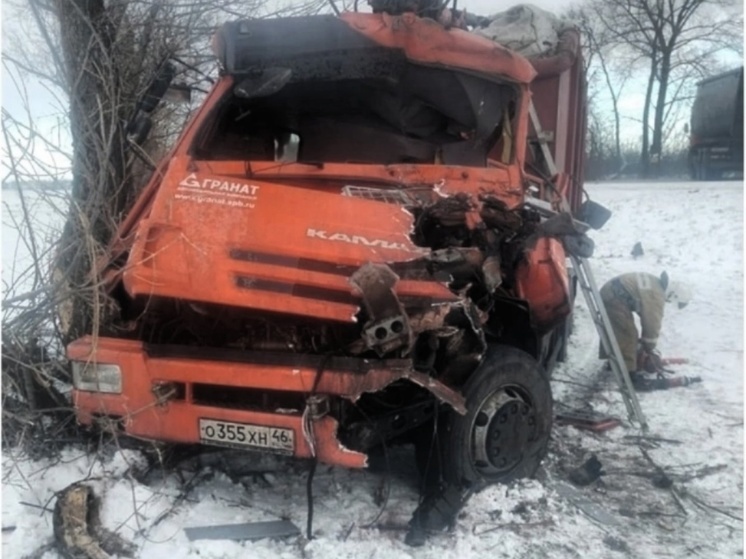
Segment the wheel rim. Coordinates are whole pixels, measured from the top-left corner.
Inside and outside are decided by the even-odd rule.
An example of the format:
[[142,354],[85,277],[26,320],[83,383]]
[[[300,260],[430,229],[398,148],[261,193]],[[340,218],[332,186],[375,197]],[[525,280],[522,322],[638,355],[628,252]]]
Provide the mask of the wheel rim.
[[526,455],[532,442],[536,440],[538,425],[536,409],[526,390],[518,386],[503,386],[485,399],[475,415],[472,425],[470,454],[472,465],[479,474],[486,478],[499,478],[509,473],[519,465]]

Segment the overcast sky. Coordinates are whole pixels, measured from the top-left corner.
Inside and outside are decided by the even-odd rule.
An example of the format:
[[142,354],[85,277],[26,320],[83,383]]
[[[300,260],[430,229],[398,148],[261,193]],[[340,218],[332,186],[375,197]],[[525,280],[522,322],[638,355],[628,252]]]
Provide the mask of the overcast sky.
[[[3,109],[15,117],[27,122],[31,121],[43,134],[66,151],[70,151],[70,141],[62,120],[65,110],[62,102],[37,80],[28,76],[24,77],[25,92],[17,87],[19,75],[14,71],[12,76],[7,70],[14,67],[6,63],[3,67],[2,76],[2,97]],[[644,84],[640,82],[629,86],[622,98],[621,107],[624,117],[623,139],[634,142],[640,135],[640,124],[637,120],[641,111]],[[478,15],[490,15],[505,10],[518,3],[497,3],[487,0],[458,0],[458,7]],[[18,14],[9,4],[9,0],[3,0],[3,30],[16,29],[34,24],[27,17],[19,18]],[[576,3],[565,0],[534,0],[532,4],[557,14],[561,13]],[[65,158],[50,152],[42,146],[37,144],[34,149],[35,153],[43,156],[44,160],[59,165],[65,165]],[[3,161],[7,160],[4,146],[4,139],[0,137],[0,143],[3,147]],[[3,49],[7,48],[6,41],[7,33],[3,33]],[[7,165],[4,165],[2,179],[7,175]],[[734,57],[732,64],[737,65],[740,61]],[[24,100],[29,99],[28,108]],[[16,146],[15,153],[19,152]]]
[[[457,6],[475,14],[487,16],[496,13],[504,11],[515,5],[521,4],[521,2],[497,2],[486,0],[458,0]],[[562,0],[532,0],[534,1],[522,3],[530,4],[557,14],[562,12],[577,2]]]

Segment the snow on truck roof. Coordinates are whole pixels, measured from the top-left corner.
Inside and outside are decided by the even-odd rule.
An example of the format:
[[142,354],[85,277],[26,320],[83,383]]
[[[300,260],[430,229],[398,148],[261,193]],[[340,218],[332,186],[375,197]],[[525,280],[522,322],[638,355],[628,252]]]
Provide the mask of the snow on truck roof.
[[486,26],[475,29],[474,33],[489,39],[525,56],[531,58],[552,56],[556,54],[563,32],[576,28],[573,24],[531,4],[519,4],[505,11],[497,13],[485,19],[489,22]]
[[432,19],[418,17],[411,13],[392,15],[382,12],[373,14],[346,12],[337,17],[330,15],[237,21],[224,24],[218,31],[213,42],[214,51],[225,71],[230,74],[243,74],[256,69],[290,64],[297,79],[311,79],[316,71],[329,78],[329,70],[336,68],[340,78],[354,79],[364,77],[366,67],[383,64],[395,57],[403,57],[414,63],[466,70],[519,83],[528,83],[536,77],[557,74],[571,65],[580,54],[579,33],[575,24],[530,4],[520,4],[486,18],[475,18],[481,22],[471,32],[456,28],[447,28]]

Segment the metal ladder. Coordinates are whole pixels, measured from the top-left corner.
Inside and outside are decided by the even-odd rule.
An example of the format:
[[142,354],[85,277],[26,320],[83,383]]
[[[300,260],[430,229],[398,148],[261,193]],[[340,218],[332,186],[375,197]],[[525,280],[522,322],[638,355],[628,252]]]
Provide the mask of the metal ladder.
[[[609,358],[609,364],[619,386],[627,411],[630,420],[638,422],[643,432],[648,431],[648,426],[616,339],[598,289],[591,269],[587,259],[570,254],[570,258],[577,275],[579,284],[597,330],[603,350]],[[557,175],[557,168],[540,124],[533,102],[531,102],[529,108],[529,114],[551,176]],[[561,196],[560,206],[563,212],[572,213],[565,197]]]
[[615,376],[625,403],[629,419],[638,422],[643,432],[648,431],[648,426],[640,405],[619,347],[597,287],[589,264],[586,259],[571,255],[571,260],[576,270],[579,283],[598,333],[605,353],[609,358],[609,364]]

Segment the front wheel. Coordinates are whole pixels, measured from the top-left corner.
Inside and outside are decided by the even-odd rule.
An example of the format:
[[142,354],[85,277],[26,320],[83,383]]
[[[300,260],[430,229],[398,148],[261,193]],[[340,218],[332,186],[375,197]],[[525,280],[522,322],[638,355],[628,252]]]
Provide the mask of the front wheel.
[[488,351],[483,361],[463,388],[468,412],[463,416],[451,411],[447,416],[441,438],[443,476],[446,481],[473,488],[500,482],[506,482],[534,475],[546,453],[552,424],[552,400],[550,384],[536,360],[523,351],[508,346],[493,346]]

